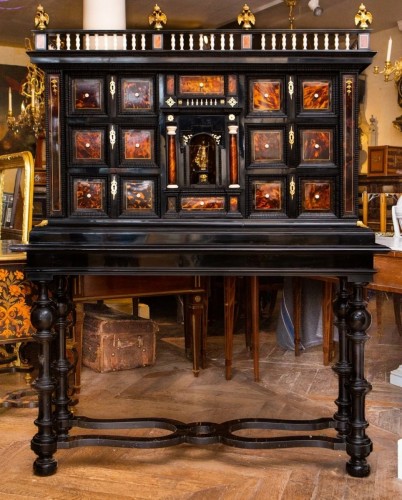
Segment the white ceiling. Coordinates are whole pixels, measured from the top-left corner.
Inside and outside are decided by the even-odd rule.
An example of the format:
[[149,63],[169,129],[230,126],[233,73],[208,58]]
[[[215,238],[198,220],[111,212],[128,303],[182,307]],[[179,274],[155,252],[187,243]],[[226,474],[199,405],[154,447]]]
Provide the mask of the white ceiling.
[[[41,3],[50,17],[49,29],[77,29],[82,28],[82,20],[83,0],[46,0],[34,2],[30,0],[0,0],[0,45],[24,47],[24,38],[29,37],[34,25],[34,18],[37,4]],[[245,0],[158,0],[158,4],[168,17],[167,29],[193,29],[202,28],[237,27],[236,19],[244,4]],[[320,4],[324,11],[321,17],[314,16],[308,6],[308,0],[298,0],[295,10],[295,28],[354,28],[354,17],[362,1],[356,0],[320,0]],[[289,28],[288,9],[283,0],[251,0],[247,2],[256,18],[256,28]],[[374,32],[395,27],[398,20],[402,20],[402,0],[365,0],[365,5],[372,14],[374,19],[371,28]],[[152,11],[156,0],[126,0],[126,9],[127,29],[148,28],[148,16]]]

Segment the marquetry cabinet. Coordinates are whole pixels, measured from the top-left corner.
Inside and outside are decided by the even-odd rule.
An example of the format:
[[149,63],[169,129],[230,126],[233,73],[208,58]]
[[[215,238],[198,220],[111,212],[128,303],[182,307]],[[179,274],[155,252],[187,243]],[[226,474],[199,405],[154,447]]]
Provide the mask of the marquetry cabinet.
[[[366,477],[371,470],[366,460],[372,444],[365,432],[364,404],[370,385],[364,378],[364,345],[370,320],[363,297],[364,284],[373,280],[373,253],[386,250],[375,244],[374,232],[358,224],[358,76],[372,61],[369,30],[199,30],[53,31],[35,31],[30,59],[44,71],[46,80],[47,223],[33,228],[27,248],[27,277],[38,285],[38,296],[31,317],[41,349],[41,371],[37,383],[40,406],[32,448],[37,455],[33,471],[42,476],[54,474],[58,465],[53,456],[57,449],[97,444],[143,448],[181,444],[219,444],[264,449],[298,446],[343,449],[351,456],[346,469],[351,476]],[[235,407],[232,419],[217,425],[209,421],[185,424],[176,419],[130,419],[114,421],[74,417],[68,408],[66,342],[70,321],[69,276],[125,276],[129,281],[148,276],[226,276],[232,285],[226,287],[225,304],[233,313],[235,276],[249,276],[253,339],[258,339],[258,276],[278,277],[331,276],[339,278],[340,290],[334,306],[339,334],[339,362],[333,367],[338,376],[337,412],[332,417],[300,422],[265,418],[240,419]],[[115,427],[165,429],[160,437],[110,436],[68,435],[72,426],[103,430]],[[305,432],[304,436],[252,438],[236,431],[258,428]],[[57,360],[50,359],[50,344],[57,337]],[[335,429],[336,437],[311,433],[321,429]],[[192,312],[193,324],[202,301],[199,295]],[[198,352],[199,337],[194,335],[194,352]],[[258,360],[258,342],[254,342],[254,359]]]
[[49,173],[52,188],[47,202],[50,218],[121,220],[134,219],[254,219],[272,221],[293,219],[322,220],[349,218],[356,216],[356,139],[354,130],[356,121],[357,71],[336,63],[321,65],[306,59],[302,65],[290,60],[285,65],[268,58],[249,65],[246,57],[234,67],[229,60],[195,66],[191,57],[181,59],[181,65],[173,65],[166,60],[148,64],[92,64],[81,51],[73,64],[61,63],[55,72],[53,67],[47,71],[49,129],[48,144]]

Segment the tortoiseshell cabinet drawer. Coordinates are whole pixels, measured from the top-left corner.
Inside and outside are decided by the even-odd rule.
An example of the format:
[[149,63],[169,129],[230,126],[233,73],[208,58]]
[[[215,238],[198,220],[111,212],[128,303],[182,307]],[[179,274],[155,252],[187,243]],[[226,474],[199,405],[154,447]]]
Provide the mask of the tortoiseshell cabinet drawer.
[[[57,73],[48,72],[50,130],[48,147],[51,187],[48,205],[50,217],[103,219],[109,221],[134,219],[254,219],[268,222],[318,219],[327,221],[356,217],[355,157],[356,143],[354,136],[357,74],[341,72],[337,67],[318,70],[315,66],[281,65],[264,65],[257,74],[248,65],[235,71],[229,65],[201,70],[190,65],[184,73],[182,68],[122,65],[114,68],[106,64],[89,65],[66,66]],[[58,137],[64,137],[59,148]]]

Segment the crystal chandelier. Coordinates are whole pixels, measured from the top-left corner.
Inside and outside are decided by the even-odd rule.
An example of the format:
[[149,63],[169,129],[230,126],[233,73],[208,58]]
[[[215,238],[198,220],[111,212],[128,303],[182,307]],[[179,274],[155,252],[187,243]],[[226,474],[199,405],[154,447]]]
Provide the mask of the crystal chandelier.
[[30,63],[28,66],[28,71],[25,82],[22,84],[21,93],[23,100],[20,114],[16,117],[13,115],[11,90],[9,90],[9,102],[7,118],[7,122],[8,128],[16,134],[19,134],[28,130],[32,130],[37,138],[44,134],[45,126],[45,87],[44,72],[35,65]]

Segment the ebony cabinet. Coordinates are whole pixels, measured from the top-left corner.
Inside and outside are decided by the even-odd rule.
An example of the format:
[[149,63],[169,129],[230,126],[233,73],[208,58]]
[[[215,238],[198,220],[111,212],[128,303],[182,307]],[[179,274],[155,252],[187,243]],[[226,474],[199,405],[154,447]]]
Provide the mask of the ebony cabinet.
[[[202,444],[218,443],[247,448],[277,448],[299,446],[345,449],[350,456],[347,472],[361,478],[371,471],[366,459],[373,445],[365,432],[367,425],[364,415],[365,397],[371,387],[364,377],[364,345],[370,317],[363,299],[363,286],[373,278],[373,255],[386,249],[375,244],[374,232],[358,225],[358,74],[372,61],[369,30],[317,30],[212,30],[95,32],[35,31],[35,49],[28,55],[46,74],[47,148],[47,223],[31,230],[27,254],[26,275],[38,285],[38,299],[32,310],[32,320],[41,349],[41,373],[35,385],[40,393],[40,409],[32,449],[38,456],[33,469],[39,475],[51,475],[58,467],[53,455],[57,449],[94,444],[93,435],[69,436],[69,428],[83,426],[94,429],[150,427],[150,418],[107,421],[72,416],[68,406],[65,343],[70,308],[68,283],[70,275],[118,276],[251,276],[254,312],[259,276],[339,276],[340,290],[334,305],[339,333],[339,361],[334,368],[340,381],[334,417],[301,422],[266,419],[236,419],[218,424],[207,422],[186,425],[176,420],[152,419],[152,426],[166,431],[161,438],[97,436],[95,444],[144,448],[185,443]],[[307,432],[305,436],[255,439],[236,435],[234,431],[257,428]],[[311,430],[336,429],[336,437],[310,435]],[[50,371],[50,344],[57,337],[57,356]],[[258,314],[253,314],[253,331],[258,330]]]
[[[61,59],[56,69],[51,63],[52,51],[46,54],[49,126],[48,143],[48,159],[51,189],[48,194],[49,217],[105,219],[112,224],[114,219],[254,219],[267,221],[306,220],[328,221],[355,218],[357,185],[356,108],[358,74],[369,60],[340,61],[333,57],[329,65],[324,53],[318,63],[307,51],[302,59],[287,57],[286,63],[277,64],[276,53],[265,54],[260,50],[257,57],[249,58],[246,51],[225,50],[226,58],[205,59],[205,51],[180,51],[180,64],[173,63],[168,51],[161,52],[151,48],[123,60],[91,58],[82,50],[74,51],[73,62]],[[259,36],[236,32],[236,38],[248,37],[256,44]]]
[[[338,72],[328,71],[324,78],[317,72],[310,74],[304,66],[300,74],[295,67],[292,74],[278,73],[277,67],[265,68],[256,77],[254,71],[224,72],[203,71],[198,74],[170,74],[159,71],[139,76],[127,69],[115,74],[86,66],[81,71],[66,69],[56,82],[65,89],[57,102],[52,102],[52,112],[58,107],[67,111],[57,125],[66,137],[61,146],[61,156],[66,158],[60,181],[66,185],[58,194],[64,203],[50,214],[70,217],[125,218],[173,218],[202,217],[284,219],[288,218],[343,217],[341,206],[342,153],[339,149],[343,117],[340,111],[341,92],[356,84],[356,77],[351,75],[345,79]],[[353,214],[355,208],[351,204],[348,215]],[[55,74],[50,77],[56,90]]]

